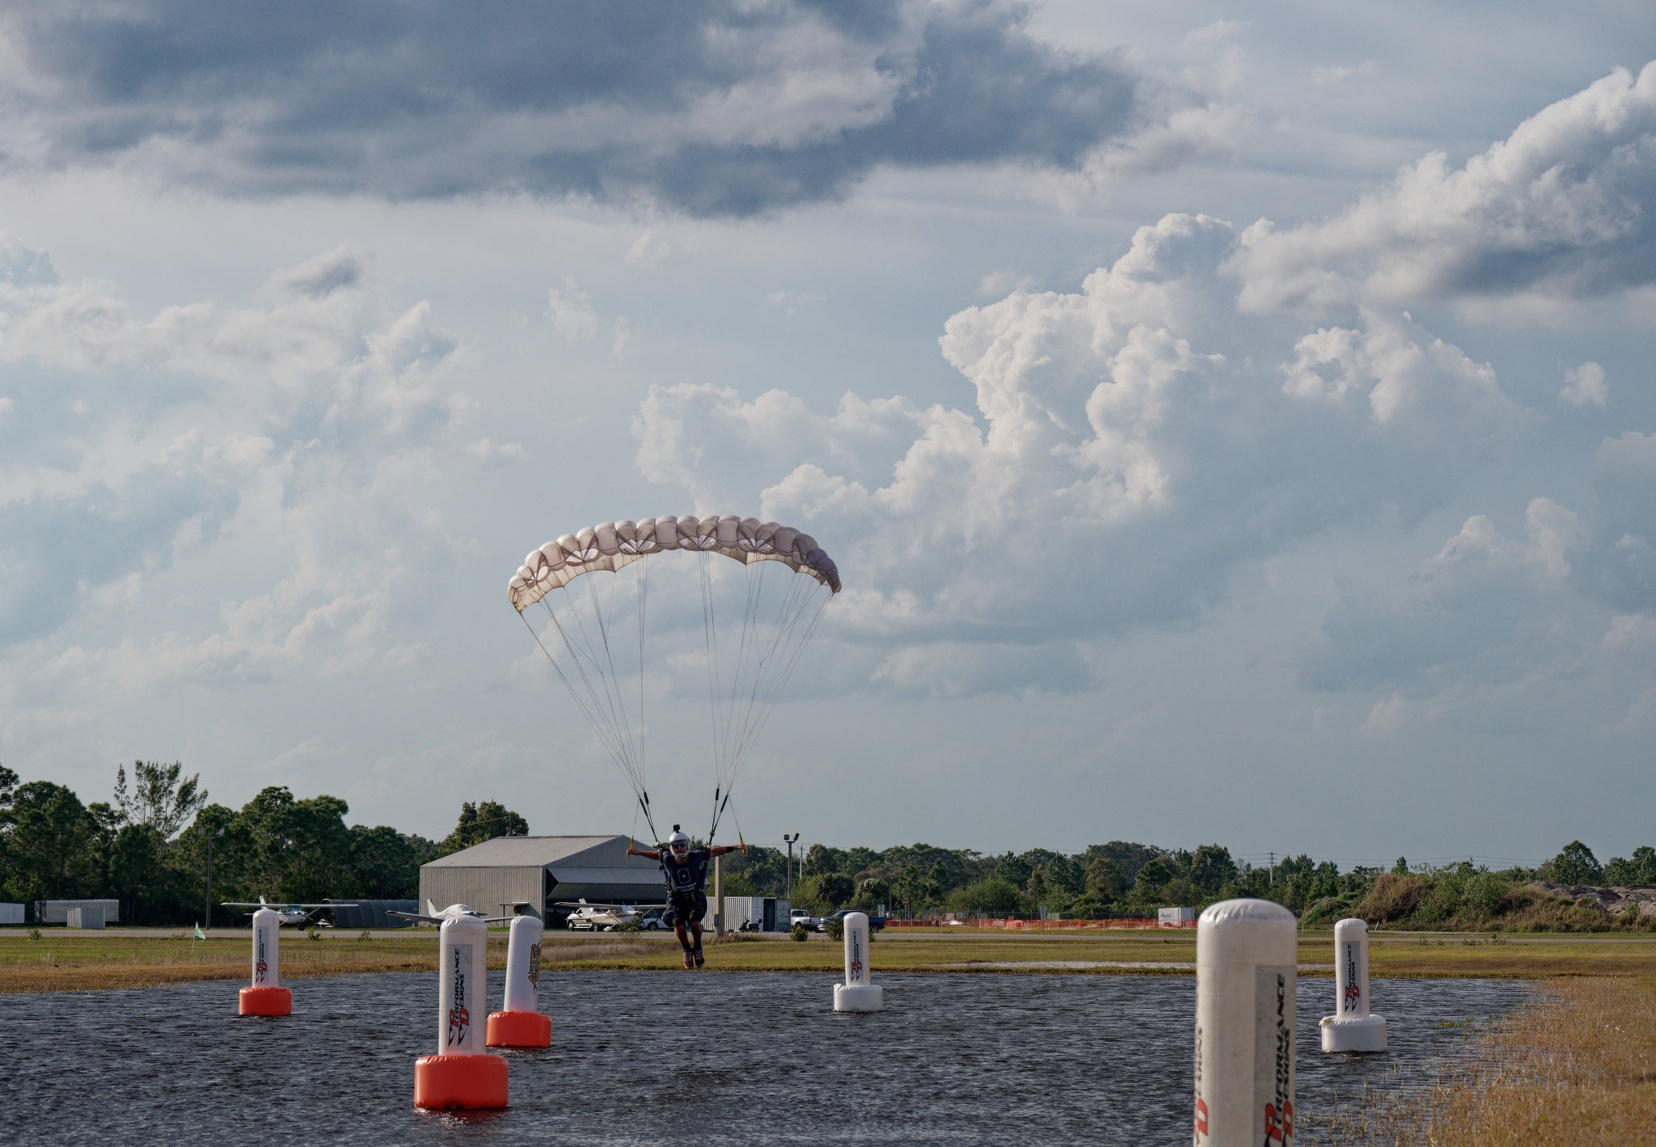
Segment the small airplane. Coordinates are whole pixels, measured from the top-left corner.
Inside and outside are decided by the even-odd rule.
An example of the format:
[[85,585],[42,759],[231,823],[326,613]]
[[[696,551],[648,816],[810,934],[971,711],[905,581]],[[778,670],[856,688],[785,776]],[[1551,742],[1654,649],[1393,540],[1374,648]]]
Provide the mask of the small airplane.
[[257,903],[247,902],[221,902],[221,906],[259,909],[268,908],[277,912],[279,919],[279,926],[286,925],[304,927],[312,923],[312,916],[321,910],[339,907],[356,907],[356,903],[338,902],[328,902],[313,904],[299,903],[277,904],[268,902],[262,895]]
[[565,927],[572,930],[614,931],[627,924],[633,924],[640,930],[659,930],[664,927],[660,918],[666,905],[631,905],[591,903],[581,899],[573,902],[555,902],[555,906],[575,908],[566,919]]
[[486,924],[513,921],[514,916],[485,917],[480,913],[465,904],[453,904],[441,910],[437,909],[433,901],[427,899],[426,904],[427,912],[423,914],[389,910],[386,914],[415,921],[441,925],[446,921],[468,917],[481,920]]

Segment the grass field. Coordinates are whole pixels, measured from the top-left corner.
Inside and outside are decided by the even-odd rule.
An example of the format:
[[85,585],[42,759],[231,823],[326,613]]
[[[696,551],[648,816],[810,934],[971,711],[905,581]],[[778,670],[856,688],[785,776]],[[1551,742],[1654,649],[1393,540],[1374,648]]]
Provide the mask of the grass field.
[[[187,932],[137,929],[78,932],[47,928],[35,940],[25,929],[0,929],[0,992],[78,990],[151,986],[188,980],[245,979],[249,972],[249,932],[215,929],[205,942],[193,941]],[[1120,931],[1087,934],[978,932],[973,930],[909,929],[880,933],[870,954],[876,971],[1191,975],[1194,958],[1194,932]],[[1656,974],[1656,936],[1515,936],[1402,935],[1375,933],[1370,962],[1374,976],[1533,978]],[[387,971],[436,971],[437,945],[430,929],[370,933],[319,930],[315,941],[292,929],[281,935],[282,979]],[[542,962],[553,968],[638,969],[678,967],[678,949],[671,936],[658,934],[619,935],[557,932],[547,933]],[[786,937],[745,935],[707,941],[709,971],[789,971],[834,973],[841,967],[841,948],[820,935],[800,944]],[[1317,930],[1302,937],[1300,955],[1303,975],[1331,974],[1332,934]],[[504,967],[506,932],[490,932],[490,967]]]

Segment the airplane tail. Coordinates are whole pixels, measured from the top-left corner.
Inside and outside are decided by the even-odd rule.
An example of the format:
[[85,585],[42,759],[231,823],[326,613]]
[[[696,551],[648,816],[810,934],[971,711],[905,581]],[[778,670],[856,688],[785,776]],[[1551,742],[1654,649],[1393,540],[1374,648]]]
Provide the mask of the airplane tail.
[[439,911],[432,900],[428,898],[426,901],[426,910],[428,915],[435,917],[439,915]]

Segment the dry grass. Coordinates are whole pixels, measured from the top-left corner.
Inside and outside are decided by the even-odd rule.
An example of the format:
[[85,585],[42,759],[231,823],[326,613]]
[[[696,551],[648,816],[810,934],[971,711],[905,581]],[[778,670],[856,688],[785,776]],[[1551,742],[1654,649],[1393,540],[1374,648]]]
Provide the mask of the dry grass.
[[1506,1018],[1484,1041],[1478,1052],[1454,1078],[1445,1078],[1427,1092],[1408,1096],[1373,1099],[1334,1119],[1328,1130],[1329,1142],[1347,1144],[1424,1144],[1430,1147],[1500,1147],[1546,1143],[1629,1145],[1656,1141],[1656,976],[1563,979],[1547,984],[1545,998]]

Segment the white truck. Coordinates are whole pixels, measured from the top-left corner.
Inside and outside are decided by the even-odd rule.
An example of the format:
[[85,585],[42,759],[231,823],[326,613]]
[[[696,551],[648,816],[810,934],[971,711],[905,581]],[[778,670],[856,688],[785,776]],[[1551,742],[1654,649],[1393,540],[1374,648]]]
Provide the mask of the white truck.
[[822,927],[822,919],[814,916],[806,909],[791,909],[789,916],[789,928],[800,925],[811,931],[821,931]]

